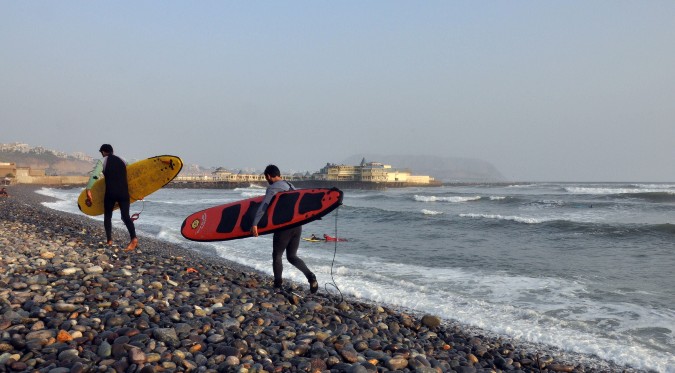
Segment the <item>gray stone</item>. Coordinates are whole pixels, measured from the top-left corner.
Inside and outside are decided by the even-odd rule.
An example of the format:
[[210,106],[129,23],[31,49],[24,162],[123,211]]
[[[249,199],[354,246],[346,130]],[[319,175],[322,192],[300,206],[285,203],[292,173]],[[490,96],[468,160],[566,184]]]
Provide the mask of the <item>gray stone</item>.
[[426,315],[421,319],[422,324],[430,328],[434,328],[439,326],[441,324],[441,320],[439,317],[431,315]]
[[106,321],[106,325],[109,329],[110,328],[118,326],[121,326],[125,324],[129,321],[129,317],[125,315],[121,316],[116,315],[111,317]]
[[94,266],[85,268],[85,273],[90,274],[99,274],[103,273],[104,269],[100,266],[96,265]]
[[193,328],[190,324],[186,323],[176,323],[175,325],[174,323],[174,328],[177,334],[188,333],[190,333],[191,332]]
[[207,338],[207,341],[210,343],[215,343],[222,342],[224,339],[225,341],[225,336],[224,336],[220,334],[213,334]]
[[70,373],[71,369],[72,368],[61,367],[57,367],[59,368],[54,368],[49,370],[48,373]]
[[42,343],[43,341],[45,345],[49,339],[55,337],[57,331],[53,330],[40,330],[36,331],[30,332],[26,335],[26,340],[38,340]]
[[83,270],[81,268],[73,267],[68,267],[70,268],[65,268],[59,271],[59,274],[62,276],[67,276],[72,275],[76,273],[80,272]]
[[104,340],[99,346],[97,350],[97,355],[102,358],[106,358],[111,356],[112,351],[112,347],[111,346],[108,342]]
[[222,321],[223,327],[228,328],[226,329],[233,328],[239,328],[240,326],[240,322],[235,319],[231,318],[227,318],[223,320]]
[[386,362],[386,366],[391,370],[401,370],[407,367],[408,366],[408,362],[405,358],[401,357],[393,357]]
[[240,364],[240,359],[235,356],[227,356],[227,358],[225,360],[225,364],[229,366],[235,366]]
[[159,341],[160,341],[173,346],[176,346],[180,344],[178,337],[174,328],[158,328],[153,330],[153,337]]
[[361,364],[357,363],[355,363],[349,368],[347,372],[350,373],[367,373],[369,372],[367,368]]
[[353,349],[348,349],[346,348],[339,351],[340,354],[346,362],[351,363],[356,363],[358,360],[358,353]]
[[58,354],[58,359],[61,361],[70,361],[79,357],[79,351],[75,349],[67,349]]
[[142,350],[138,348],[132,348],[131,350],[130,348],[128,355],[129,359],[132,363],[139,364],[144,363],[146,360],[146,356]]
[[54,305],[54,309],[59,312],[73,312],[79,308],[77,305],[69,303],[57,303]]
[[11,284],[12,289],[17,290],[26,289],[28,286],[28,284],[23,282],[15,282]]

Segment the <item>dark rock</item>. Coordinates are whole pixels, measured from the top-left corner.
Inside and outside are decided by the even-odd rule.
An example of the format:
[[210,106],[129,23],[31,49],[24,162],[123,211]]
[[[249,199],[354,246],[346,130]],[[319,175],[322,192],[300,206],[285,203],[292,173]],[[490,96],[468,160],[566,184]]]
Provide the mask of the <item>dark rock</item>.
[[153,330],[153,337],[159,341],[163,342],[170,346],[179,346],[180,342],[174,328],[157,328]]

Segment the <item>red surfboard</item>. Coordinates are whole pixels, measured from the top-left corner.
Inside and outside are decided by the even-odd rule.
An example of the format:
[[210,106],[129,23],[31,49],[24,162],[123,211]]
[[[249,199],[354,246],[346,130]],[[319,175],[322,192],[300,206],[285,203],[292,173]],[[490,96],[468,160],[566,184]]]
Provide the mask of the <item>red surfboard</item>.
[[[267,234],[305,224],[318,219],[326,215],[342,204],[343,192],[336,188],[318,188],[316,189],[301,189],[277,193],[272,200],[266,212],[258,224],[258,231],[259,235]],[[251,237],[252,222],[264,196],[252,198],[209,208],[192,214],[185,219],[181,228],[181,234],[187,239],[195,241],[223,241]]]

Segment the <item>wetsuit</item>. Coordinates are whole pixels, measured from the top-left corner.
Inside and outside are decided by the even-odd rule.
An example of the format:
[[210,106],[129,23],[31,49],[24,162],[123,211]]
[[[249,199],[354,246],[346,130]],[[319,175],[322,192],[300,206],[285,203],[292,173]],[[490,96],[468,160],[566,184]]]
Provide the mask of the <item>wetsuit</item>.
[[[315,275],[310,271],[302,259],[300,259],[297,255],[302,232],[302,226],[298,226],[289,229],[278,231],[273,234],[273,259],[274,287],[279,289],[282,285],[282,278],[283,266],[282,257],[284,252],[286,252],[286,257],[289,262],[303,273],[310,283],[316,279]],[[270,185],[267,189],[265,198],[259,207],[256,215],[253,221],[253,225],[257,226],[273,198],[276,193],[295,189],[292,184],[284,180],[279,180]]]
[[114,208],[116,202],[119,206],[122,220],[126,226],[132,240],[136,238],[135,227],[133,222],[129,214],[130,206],[130,198],[128,188],[126,164],[122,159],[117,156],[111,154],[106,157],[95,167],[88,189],[98,177],[97,173],[102,172],[104,176],[104,181],[106,186],[104,198],[104,224],[107,240],[112,241],[112,215]]

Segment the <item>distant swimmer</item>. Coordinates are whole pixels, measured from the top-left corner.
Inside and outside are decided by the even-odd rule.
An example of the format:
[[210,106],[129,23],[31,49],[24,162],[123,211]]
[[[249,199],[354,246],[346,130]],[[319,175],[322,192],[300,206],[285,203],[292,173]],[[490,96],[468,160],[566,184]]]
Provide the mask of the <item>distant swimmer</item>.
[[327,241],[332,241],[345,242],[348,240],[344,238],[339,238],[330,236],[326,234],[324,234],[324,239]]
[[321,238],[320,238],[313,234],[309,237],[305,237],[301,238],[305,241],[312,242],[321,242],[325,240]]

